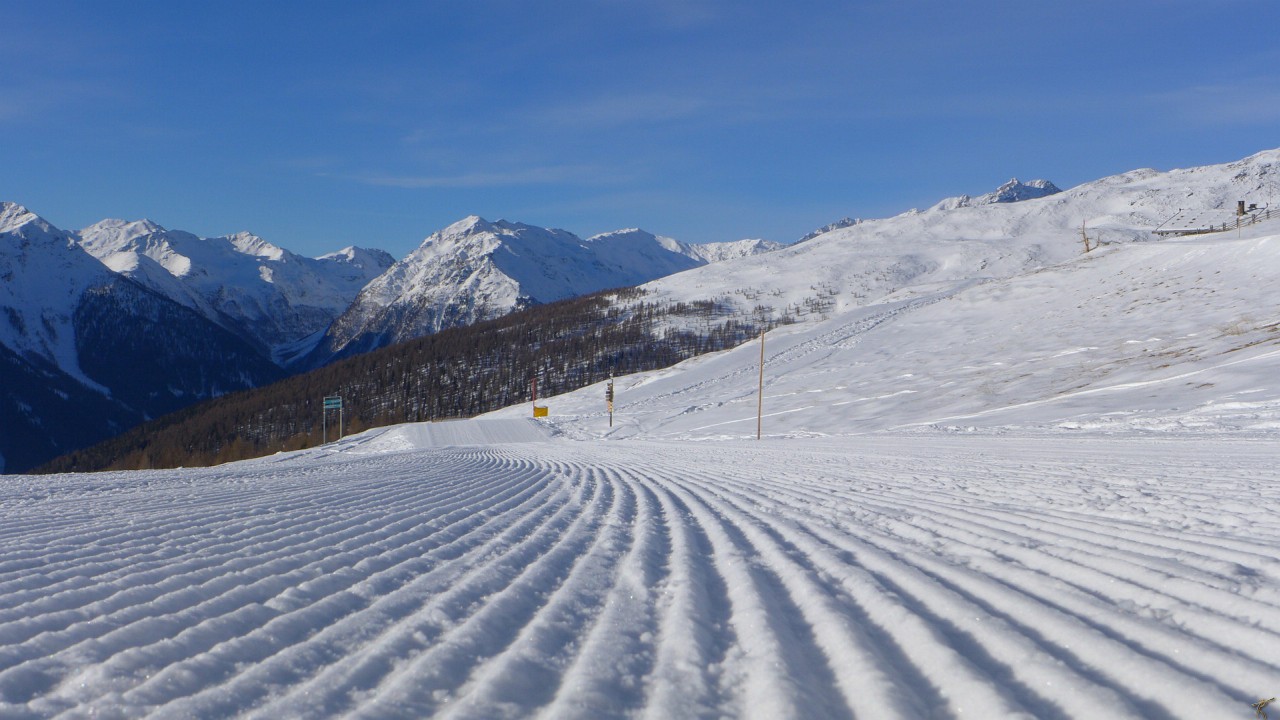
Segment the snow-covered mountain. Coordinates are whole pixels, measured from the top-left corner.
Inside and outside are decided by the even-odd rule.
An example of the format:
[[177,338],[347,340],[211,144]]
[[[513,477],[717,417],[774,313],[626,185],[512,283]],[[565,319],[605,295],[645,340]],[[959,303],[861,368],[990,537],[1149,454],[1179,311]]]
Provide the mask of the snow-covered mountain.
[[1270,150],[1233,163],[1163,172],[1143,168],[1045,196],[1016,202],[940,203],[924,211],[913,210],[890,218],[858,221],[766,255],[711,264],[647,284],[645,302],[685,302],[710,298],[743,314],[764,311],[776,318],[788,313],[793,319],[812,320],[875,303],[904,288],[965,281],[979,282],[1014,275],[1073,259],[1083,251],[1082,225],[1092,244],[1107,245],[1154,240],[1152,231],[1186,208],[1204,208],[1233,216],[1237,200],[1266,205],[1269,197],[1280,197],[1279,150]]
[[0,372],[0,468],[25,468],[55,455],[110,436],[148,418],[158,416],[202,398],[262,384],[279,376],[279,371],[242,340],[181,305],[109,269],[82,248],[73,234],[60,230],[21,206],[5,201],[0,206]]
[[616,287],[631,286],[723,259],[776,250],[777,244],[753,240],[695,246],[633,228],[583,239],[569,232],[504,221],[490,222],[472,215],[429,236],[417,249],[369,284],[334,324],[309,358],[315,365],[339,355],[347,355],[508,313],[516,309]]
[[97,387],[80,369],[73,323],[75,312],[88,288],[112,285],[116,278],[113,273],[78,247],[73,236],[55,227],[22,206],[3,201],[0,205],[0,309],[5,316],[0,323],[0,342],[20,356],[41,359],[52,364],[82,384]]
[[[926,210],[838,229],[760,260],[753,258],[698,269],[648,284],[645,301],[678,303],[711,296],[745,314],[753,303],[791,309],[799,323],[769,332],[765,368],[765,433],[775,436],[854,434],[898,429],[960,431],[980,430],[1227,431],[1274,432],[1280,424],[1280,327],[1274,315],[1274,288],[1280,287],[1280,208],[1264,208],[1280,195],[1280,150],[1271,150],[1234,163],[1166,172],[1141,170],[1099,180],[1038,200]],[[566,437],[705,438],[754,437],[758,346],[698,358],[671,369],[618,379],[616,428],[606,431],[599,385],[547,400],[552,422]],[[1238,229],[1176,237],[1157,237],[1151,232],[1182,209],[1234,215],[1237,201],[1260,205]],[[1080,225],[1101,247],[1084,253]],[[517,417],[528,409],[511,408],[496,415]]]
[[835,230],[853,226],[863,221],[861,219],[846,217],[807,233],[796,241],[802,243],[811,239]]
[[352,247],[315,259],[302,257],[246,232],[223,237],[204,238],[182,231],[166,229],[149,220],[131,221],[108,219],[79,231],[82,247],[112,269],[192,309],[268,351],[274,352],[325,329],[348,305],[368,282],[390,267],[394,260],[386,252]]
[[731,241],[688,245],[689,252],[708,263],[713,263],[772,252],[786,246],[781,243],[753,238]]
[[1048,180],[1039,179],[1024,183],[1017,179],[1013,178],[992,192],[975,197],[963,195],[946,199],[934,206],[939,209],[951,209],[1001,203],[1011,203],[1044,197],[1061,192],[1061,190]]

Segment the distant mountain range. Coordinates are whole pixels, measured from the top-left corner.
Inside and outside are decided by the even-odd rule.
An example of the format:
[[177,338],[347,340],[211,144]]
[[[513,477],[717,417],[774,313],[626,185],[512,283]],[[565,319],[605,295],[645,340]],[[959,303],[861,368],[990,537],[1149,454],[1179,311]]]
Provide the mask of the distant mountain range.
[[988,195],[951,197],[931,207],[880,220],[843,220],[790,247],[754,240],[695,246],[633,228],[582,239],[570,232],[472,216],[428,236],[418,248],[396,263],[382,251],[351,248],[315,259],[298,256],[249,233],[207,239],[145,221],[105,220],[77,233],[60,230],[17,204],[0,203],[0,466],[15,472],[200,400],[259,385],[348,356],[535,306],[610,288],[643,285],[643,293],[615,294],[617,305],[600,317],[623,319],[648,312],[647,333],[708,334],[734,321],[757,327],[827,318],[853,309],[927,295],[931,288],[986,282],[1057,264],[1081,253],[1081,227],[1097,246],[1150,240],[1151,230],[1187,207],[1222,208],[1266,199],[1276,187],[1278,151],[1268,151],[1234,163],[1166,172],[1137,170],[1061,191],[1046,181],[1010,182]]
[[186,232],[168,230],[150,221],[105,220],[79,231],[79,245],[109,268],[190,309],[249,342],[277,362],[282,351],[303,338],[325,330],[364,286],[391,266],[395,260],[386,252],[352,247],[315,259],[302,257],[245,232],[223,237],[202,238]]
[[501,316],[517,309],[617,287],[627,287],[718,261],[776,250],[781,245],[755,240],[693,246],[634,228],[582,239],[570,232],[472,216],[430,235],[418,248],[368,284],[332,325],[306,359],[310,366],[454,327]]
[[[319,394],[336,392],[351,400],[350,418],[359,427],[462,416],[505,407],[515,414],[533,376],[543,391],[557,394],[640,369],[732,346],[766,328],[792,324],[772,346],[766,368],[774,404],[791,404],[778,422],[804,434],[806,413],[837,413],[841,425],[864,431],[1072,399],[1074,393],[1128,393],[1128,404],[1179,403],[1146,391],[1148,377],[1163,377],[1207,404],[1231,405],[1265,385],[1248,379],[1202,381],[1191,376],[1210,365],[1233,366],[1237,357],[1274,355],[1277,326],[1265,311],[1265,272],[1247,265],[1274,241],[1265,227],[1247,229],[1243,244],[1227,245],[1222,236],[1166,242],[1152,231],[1188,207],[1223,208],[1265,203],[1280,186],[1280,149],[1231,163],[1173,171],[1137,170],[1052,193],[1050,183],[1011,183],[988,195],[946,201],[889,218],[838,223],[806,241],[760,254],[744,254],[665,275],[635,288],[542,306],[354,357],[258,391],[218,400],[149,426],[155,437],[135,431],[56,465],[64,470],[106,467],[128,455],[125,467],[192,461],[192,448],[208,463],[319,443]],[[438,327],[444,307],[461,321],[483,317],[487,309],[547,302],[566,279],[591,275],[598,285],[628,282],[620,272],[642,255],[668,269],[699,260],[675,242],[630,230],[582,240],[568,233],[472,217],[439,232],[359,294],[350,311],[354,342],[389,342],[403,326],[416,333]],[[631,401],[618,433],[688,432],[737,434],[757,387],[750,354],[726,353],[658,374],[623,381]],[[558,428],[598,415],[603,394],[597,385],[587,399],[552,398]],[[460,287],[467,305],[428,290]],[[1093,317],[1111,324],[1094,337]],[[620,262],[614,243],[622,243],[628,258]]]
[[285,374],[246,340],[203,317],[200,313],[106,267],[83,249],[75,235],[61,231],[24,208],[11,203],[0,203],[0,382],[0,463],[6,471],[20,470],[57,455],[116,434],[148,418],[160,416],[195,401],[273,381]]
[[18,471],[203,399],[257,386],[335,359],[530,306],[612,287],[629,286],[711,262],[773,250],[778,245],[756,240],[696,246],[632,229],[581,240],[569,232],[470,217],[432,235],[400,263],[384,251],[352,247],[316,258],[301,257],[248,232],[210,239],[150,222],[107,219],[76,232],[62,231],[17,203],[0,203],[0,428],[0,471]]

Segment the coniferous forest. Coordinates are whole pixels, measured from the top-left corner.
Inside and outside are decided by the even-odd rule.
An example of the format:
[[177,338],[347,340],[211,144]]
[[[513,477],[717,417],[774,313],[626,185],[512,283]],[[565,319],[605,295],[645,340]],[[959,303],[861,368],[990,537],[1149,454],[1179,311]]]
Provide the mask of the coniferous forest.
[[[151,421],[98,445],[57,458],[34,472],[64,472],[210,465],[321,445],[323,436],[322,405],[325,396],[342,397],[346,435],[383,425],[469,417],[530,399],[530,380],[536,377],[542,397],[566,392],[618,375],[666,367],[696,355],[733,347],[788,319],[743,319],[716,301],[670,304],[645,303],[642,289],[609,291],[529,308],[500,318],[445,331],[347,359],[264,387],[226,395]],[[327,430],[330,441],[336,436],[336,426]]]

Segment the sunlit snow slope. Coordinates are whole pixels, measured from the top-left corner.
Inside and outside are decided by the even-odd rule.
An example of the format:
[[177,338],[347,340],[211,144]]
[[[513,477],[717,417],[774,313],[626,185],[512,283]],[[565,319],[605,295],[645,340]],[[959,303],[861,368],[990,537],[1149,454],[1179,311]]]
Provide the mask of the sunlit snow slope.
[[[776,253],[703,267],[646,284],[648,302],[712,297],[743,310],[752,303],[799,308],[798,324],[770,332],[765,342],[764,433],[770,435],[836,435],[921,426],[955,430],[1009,428],[1164,431],[1181,429],[1271,432],[1280,428],[1280,319],[1275,312],[1280,276],[1280,216],[1224,232],[1158,239],[1150,232],[1182,204],[1234,205],[1227,199],[1263,197],[1280,179],[1280,151],[1269,151],[1235,163],[1163,173],[1139,171],[1090,183],[1049,197],[1014,203],[942,208],[843,227]],[[549,401],[550,421],[570,436],[694,439],[755,437],[760,345],[697,358],[670,370],[617,379],[615,424],[607,427],[603,383]],[[1079,217],[1101,247],[1084,254]],[[516,416],[528,408],[510,408],[497,415]]]
[[374,431],[325,449],[211,469],[3,479],[0,497],[0,717],[442,717],[1167,718],[1248,717],[1250,703],[1274,694],[1280,671],[1280,503],[1273,443],[1221,440],[887,436],[754,442],[566,442],[502,420],[496,428],[452,427],[453,440],[503,437],[524,442],[460,446],[419,426]]
[[[900,290],[871,305],[837,313],[829,320],[775,330],[765,338],[764,433],[770,435],[835,435],[924,426],[955,430],[974,428],[1275,431],[1280,428],[1280,319],[1275,314],[1275,288],[1280,288],[1279,221],[1255,226],[1252,233],[1221,233],[1159,242],[1109,246],[1061,264],[1010,278],[936,283]],[[617,379],[615,425],[608,428],[602,383],[549,401],[551,422],[574,437],[718,438],[755,437],[757,426],[759,344],[754,343],[726,352],[697,358],[669,370]],[[528,407],[503,409],[497,416],[517,416]]]

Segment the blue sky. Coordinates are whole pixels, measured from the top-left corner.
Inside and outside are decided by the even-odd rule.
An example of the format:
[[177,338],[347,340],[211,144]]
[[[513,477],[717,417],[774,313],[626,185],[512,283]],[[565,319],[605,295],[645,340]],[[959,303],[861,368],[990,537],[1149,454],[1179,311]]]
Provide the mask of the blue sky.
[[1009,178],[1046,178],[1064,187],[1140,167],[1171,168],[1230,161],[1280,144],[1280,2],[1261,0],[774,2],[702,0],[617,0],[381,2],[22,2],[0,2],[0,198],[20,202],[62,228],[76,229],[105,217],[142,218],[207,236],[249,230],[294,251],[315,255],[350,244],[381,247],[401,257],[431,232],[469,214],[564,228],[583,236],[633,225],[694,243],[760,237],[786,242],[840,217],[883,217],[958,194],[987,192]]

